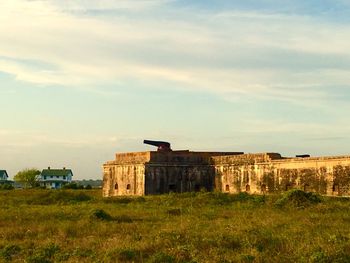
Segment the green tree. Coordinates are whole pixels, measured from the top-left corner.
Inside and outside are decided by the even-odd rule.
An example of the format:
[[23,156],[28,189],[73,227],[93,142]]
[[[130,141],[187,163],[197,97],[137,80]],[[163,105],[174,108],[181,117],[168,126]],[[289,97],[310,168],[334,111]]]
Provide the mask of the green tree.
[[34,168],[30,169],[25,169],[17,173],[14,177],[14,181],[15,181],[22,184],[24,188],[26,188],[31,187],[31,188],[35,187],[39,185],[39,177],[41,172],[38,170]]

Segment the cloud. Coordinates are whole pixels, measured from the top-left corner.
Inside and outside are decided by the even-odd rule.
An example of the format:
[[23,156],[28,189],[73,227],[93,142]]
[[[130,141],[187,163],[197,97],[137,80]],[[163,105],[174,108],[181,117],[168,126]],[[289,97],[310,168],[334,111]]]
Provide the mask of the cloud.
[[0,143],[2,151],[9,150],[21,151],[25,148],[39,147],[44,146],[48,148],[52,147],[75,148],[105,148],[112,147],[116,145],[120,145],[120,147],[124,147],[134,143],[134,141],[141,141],[140,137],[134,137],[123,134],[115,135],[101,134],[99,135],[94,134],[88,135],[73,135],[71,134],[69,138],[63,135],[57,134],[54,136],[51,134],[33,130],[22,130],[0,129]]
[[175,0],[97,0],[99,1],[93,0],[77,0],[73,1],[67,0],[55,0],[51,2],[52,4],[59,7],[61,10],[72,11],[77,11],[100,10],[104,11],[107,10],[133,10],[138,11],[151,8],[157,7],[171,2]]
[[[180,89],[214,93],[228,100],[233,100],[242,96],[248,96],[259,99],[278,100],[311,106],[310,97],[316,106],[331,94],[330,86],[349,86],[350,53],[347,46],[350,40],[350,26],[346,24],[340,25],[314,17],[252,11],[197,12],[180,8],[170,8],[166,5],[170,1],[130,1],[35,1],[13,0],[0,2],[0,23],[7,26],[0,27],[0,71],[14,75],[18,80],[44,85],[60,85],[74,87],[84,87],[98,89],[102,84],[127,86],[131,79],[140,86],[167,89]],[[87,15],[71,12],[77,10],[118,9],[127,10],[110,17]],[[139,16],[131,15],[128,10],[139,10]]]

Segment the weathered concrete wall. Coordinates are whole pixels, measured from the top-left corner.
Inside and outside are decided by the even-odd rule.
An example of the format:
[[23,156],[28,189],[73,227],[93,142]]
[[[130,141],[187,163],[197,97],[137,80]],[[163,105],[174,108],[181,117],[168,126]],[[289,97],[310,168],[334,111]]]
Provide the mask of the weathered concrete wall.
[[132,195],[136,195],[140,196],[145,194],[144,182],[145,166],[142,164],[136,164],[134,165],[112,165],[104,167],[103,190],[103,196],[109,196]]
[[173,192],[179,192],[198,191],[203,188],[208,191],[217,190],[230,193],[244,192],[255,193],[273,193],[295,188],[316,192],[326,195],[350,196],[350,156],[336,157],[304,158],[283,158],[279,153],[247,154],[235,153],[175,151],[173,152],[149,152],[117,154],[115,160],[104,164],[104,173],[103,196],[136,195],[159,194]]
[[154,164],[146,165],[145,181],[147,183],[145,184],[146,194],[159,194],[172,192],[176,192],[181,193],[181,192],[198,191],[202,189],[206,189],[208,191],[212,191],[215,186],[215,177],[214,172],[212,167],[207,165],[176,165],[172,164],[168,165]]
[[114,161],[107,162],[103,167],[103,196],[106,197],[113,196],[132,195],[136,195],[140,196],[145,194],[145,163],[149,161],[151,157],[151,152],[139,152],[141,153],[136,153],[116,154],[116,157]]
[[103,196],[135,195],[156,194],[176,192],[198,191],[203,188],[209,191],[213,190],[215,186],[215,174],[212,166],[208,165],[211,156],[223,156],[228,155],[232,156],[243,153],[239,152],[201,152],[179,151],[173,151],[171,152],[150,152],[128,153],[116,154],[114,161],[107,162],[103,167],[104,171],[103,188]]
[[234,193],[246,191],[252,193],[270,193],[284,191],[294,188],[310,191],[317,192],[324,195],[329,195],[350,196],[350,157],[347,156],[341,157],[303,158],[280,158],[276,155],[267,154],[265,157],[257,155],[253,155],[240,159],[235,156],[231,158],[227,157],[224,160],[216,157],[213,158],[217,179],[221,183],[218,183],[218,190],[225,192]]

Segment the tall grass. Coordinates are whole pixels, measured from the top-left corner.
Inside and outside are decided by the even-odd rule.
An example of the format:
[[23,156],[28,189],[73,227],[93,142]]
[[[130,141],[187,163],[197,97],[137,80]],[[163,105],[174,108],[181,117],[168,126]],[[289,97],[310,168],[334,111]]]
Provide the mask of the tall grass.
[[118,198],[102,199],[100,191],[68,190],[63,191],[37,190],[0,191],[0,261],[5,262],[162,262],[350,262],[350,200],[345,198],[322,198],[321,202],[312,202],[305,206],[296,206],[290,205],[276,206],[276,202],[282,198],[284,203],[295,202],[295,196],[291,199],[285,196],[256,196],[244,194],[232,195],[217,193],[188,193],[128,198],[124,197]]

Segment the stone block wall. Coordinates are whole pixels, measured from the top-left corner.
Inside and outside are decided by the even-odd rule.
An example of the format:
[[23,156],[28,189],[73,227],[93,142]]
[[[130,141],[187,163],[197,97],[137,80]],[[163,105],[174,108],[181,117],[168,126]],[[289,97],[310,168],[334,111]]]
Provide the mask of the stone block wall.
[[107,197],[110,196],[115,196],[132,195],[141,196],[145,194],[144,182],[145,178],[144,176],[145,172],[145,168],[144,164],[136,164],[134,165],[130,164],[125,165],[110,165],[104,166],[103,187],[103,196]]
[[279,153],[248,154],[236,153],[175,151],[166,153],[160,152],[149,152],[117,154],[115,160],[107,162],[103,167],[104,171],[103,196],[137,195],[160,194],[172,192],[182,192],[206,190],[211,191],[215,190],[230,193],[246,192],[258,194],[281,192],[294,188],[316,192],[325,195],[350,196],[350,156],[310,158],[283,158]]
[[103,169],[103,196],[137,195],[154,194],[159,194],[173,192],[179,192],[198,191],[204,189],[211,192],[215,187],[215,175],[213,166],[209,165],[210,158],[213,156],[223,156],[228,155],[233,156],[241,154],[243,152],[191,152],[186,150],[184,151],[160,152],[149,152],[127,153],[116,154],[115,159],[104,164]]
[[146,165],[145,176],[145,194],[160,194],[172,192],[183,193],[181,192],[199,191],[203,189],[208,191],[212,191],[215,186],[215,178],[212,166],[204,165],[170,165],[150,164]]
[[223,160],[213,160],[217,177],[219,191],[231,193],[246,192],[259,194],[286,191],[290,189],[295,188],[307,191],[317,192],[324,195],[350,196],[350,157],[345,156],[343,157],[302,158],[294,158],[266,159],[262,162],[263,158],[251,158],[247,163],[247,157],[240,160],[235,157],[225,162],[219,162]]

